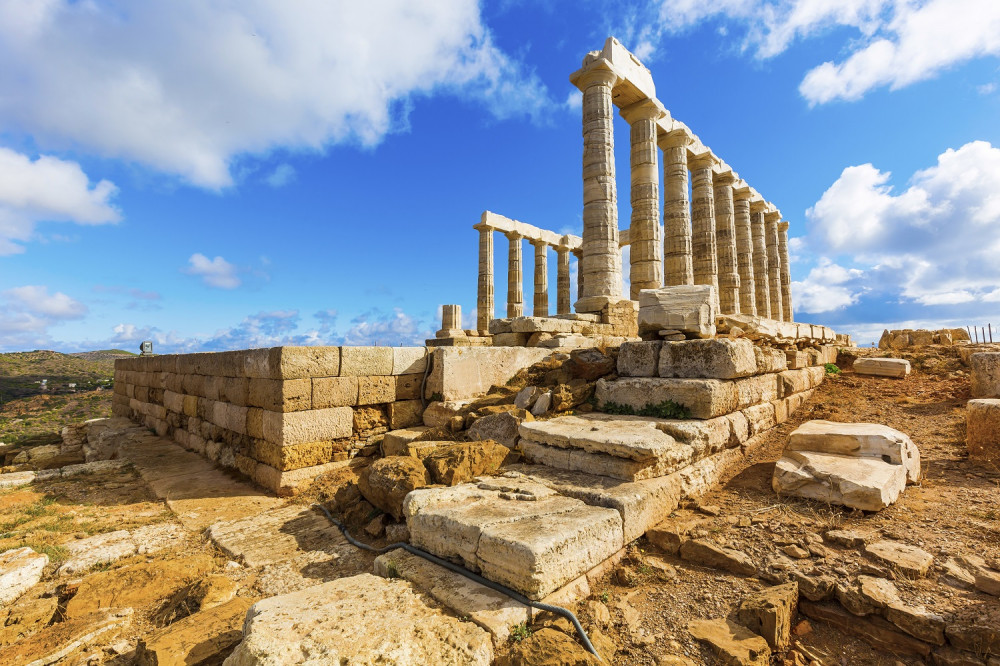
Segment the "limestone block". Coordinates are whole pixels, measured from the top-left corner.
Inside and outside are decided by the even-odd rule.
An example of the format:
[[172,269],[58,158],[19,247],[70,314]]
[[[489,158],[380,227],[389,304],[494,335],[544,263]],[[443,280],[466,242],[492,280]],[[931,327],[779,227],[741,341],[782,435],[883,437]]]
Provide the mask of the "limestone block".
[[789,370],[779,373],[780,391],[780,395],[784,397],[805,391],[819,386],[822,382],[825,376],[825,368],[821,366],[817,366],[793,370]]
[[776,464],[771,486],[777,494],[797,496],[868,511],[878,511],[894,503],[906,487],[906,472],[902,465],[885,463],[880,459],[801,451],[786,451]]
[[361,377],[370,376],[388,376],[393,374],[394,348],[390,347],[356,347],[346,346],[341,348],[341,358],[340,375]]
[[786,650],[791,640],[791,623],[796,614],[798,595],[798,585],[794,582],[768,588],[750,595],[742,601],[737,613],[737,618],[741,624],[763,637],[771,649],[780,652]]
[[698,620],[689,622],[687,628],[694,638],[710,645],[719,659],[719,663],[729,666],[766,666],[771,663],[771,651],[765,639],[742,626],[726,619]]
[[492,343],[495,347],[523,347],[527,345],[529,340],[533,334],[521,333],[515,333],[505,333],[493,334]]
[[331,664],[468,664],[474,666],[488,666],[494,658],[490,634],[472,622],[463,622],[434,608],[404,580],[381,578],[368,573],[342,578],[257,602],[249,609],[244,625],[244,639],[226,661],[243,666],[262,666],[266,664],[326,663]]
[[437,427],[447,425],[454,416],[458,416],[468,405],[470,401],[460,400],[453,401],[437,401],[429,403],[423,413],[423,425],[430,427]]
[[484,394],[494,385],[503,385],[519,371],[532,365],[551,355],[553,351],[543,348],[507,347],[444,347],[435,349],[431,372],[428,378],[426,389],[427,397],[439,393],[444,400],[461,400]]
[[328,440],[283,446],[261,439],[252,439],[248,453],[249,457],[258,462],[263,463],[281,471],[294,470],[332,462],[334,450],[334,443]]
[[717,298],[715,288],[710,285],[681,285],[657,289],[641,290],[639,296],[639,333],[657,333],[664,329],[676,330],[701,338],[711,338],[715,333],[716,308]]
[[974,399],[967,402],[967,447],[970,458],[995,465],[1000,464],[1000,399]]
[[539,332],[552,333],[580,333],[580,324],[571,320],[549,317],[516,317],[509,320],[510,332],[517,333],[535,333]]
[[180,414],[184,412],[184,395],[168,390],[164,391],[164,407],[169,411]]
[[660,352],[658,372],[660,377],[731,379],[750,376],[757,372],[757,364],[753,344],[747,339],[708,339],[664,343]]
[[426,347],[392,347],[393,358],[392,375],[424,374],[428,356],[428,351]]
[[739,400],[736,388],[736,382],[712,379],[701,379],[637,378],[622,378],[611,381],[603,379],[597,381],[595,394],[598,405],[602,406],[612,402],[637,410],[669,400],[686,407],[694,418],[706,419],[724,415],[739,409]]
[[876,458],[888,463],[903,466],[908,483],[917,483],[921,477],[919,449],[906,434],[881,424],[863,423],[845,423],[820,420],[812,420],[801,425],[789,435],[786,451],[811,451],[828,454]]
[[742,414],[747,418],[749,425],[749,432],[751,437],[767,431],[778,423],[776,409],[773,402],[768,402],[748,407],[742,410]]
[[265,439],[281,446],[324,440],[345,438],[351,436],[353,424],[353,410],[347,406],[298,412],[283,413],[264,410],[262,428]]
[[660,457],[640,461],[598,453],[591,453],[581,449],[554,447],[521,438],[519,446],[526,460],[554,468],[627,481],[639,481],[665,476],[687,466],[694,458],[692,447],[685,445],[678,445],[671,449],[664,451]]
[[754,345],[753,349],[757,366],[756,374],[760,374],[780,372],[790,369],[789,362],[785,351]]
[[805,352],[797,350],[787,350],[785,353],[789,370],[796,370],[804,368],[808,366],[808,357]]
[[304,490],[320,475],[337,470],[349,464],[351,461],[335,461],[296,469],[283,471],[266,464],[260,463],[255,465],[250,476],[255,483],[274,492],[280,497],[291,497]]
[[397,400],[404,400],[419,399],[421,396],[421,388],[424,378],[424,374],[405,374],[395,376],[396,383],[395,390]]
[[657,420],[656,428],[680,442],[693,447],[695,459],[709,455],[730,447],[739,446],[749,438],[748,420],[741,412],[735,412],[728,415],[706,420]]
[[358,405],[365,405],[389,403],[396,401],[395,390],[395,378],[391,376],[363,376],[358,378]]
[[423,406],[421,400],[394,401],[388,405],[389,426],[394,430],[408,428],[422,424]]
[[331,407],[354,406],[358,404],[359,392],[359,378],[351,376],[343,377],[317,377],[312,379],[312,409],[322,409]]
[[1000,398],[1000,352],[979,352],[971,355],[969,363],[971,368],[971,397],[976,398]]
[[902,378],[908,375],[911,371],[911,367],[909,361],[904,359],[880,358],[859,358],[854,361],[853,366],[854,371],[859,374]]
[[340,347],[305,347],[285,346],[272,348],[248,350],[244,356],[243,376],[254,378],[285,379],[299,379],[320,376],[335,376],[340,374]]
[[294,379],[275,379],[253,378],[249,380],[247,403],[254,407],[260,407],[271,411],[284,412],[307,410],[312,407],[312,380],[308,378]]
[[383,455],[390,456],[413,455],[410,445],[416,443],[430,428],[420,425],[410,427],[397,429],[387,432],[383,439],[382,445]]
[[43,571],[49,560],[47,555],[35,552],[30,546],[8,550],[0,554],[0,608],[15,601],[41,579]]
[[[578,416],[564,416],[544,421],[522,422],[518,428],[521,438],[563,449],[575,449],[638,461],[646,461],[669,455],[680,447],[674,438],[658,429],[659,420],[651,418],[590,414]],[[688,458],[691,452],[686,451]]]
[[933,562],[933,555],[915,546],[891,540],[880,540],[865,546],[865,552],[880,562],[890,566],[908,576],[920,577],[926,576]]
[[223,422],[219,426],[236,433],[243,435],[247,434],[246,426],[247,422],[249,408],[226,403],[217,403],[217,405],[223,405],[225,409],[223,413]]
[[637,342],[627,342],[621,345],[617,361],[618,374],[623,377],[652,377],[657,375],[658,371],[660,350],[663,344],[661,341],[641,341]]

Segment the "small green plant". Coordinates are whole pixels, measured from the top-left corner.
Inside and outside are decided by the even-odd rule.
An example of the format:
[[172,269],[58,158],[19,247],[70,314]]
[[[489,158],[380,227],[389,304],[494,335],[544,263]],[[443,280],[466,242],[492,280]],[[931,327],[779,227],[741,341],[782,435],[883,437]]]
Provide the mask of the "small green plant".
[[430,402],[434,402],[443,401],[443,395],[439,392],[436,392],[432,393],[429,399]]
[[387,577],[393,579],[402,577],[401,576],[398,565],[395,561],[389,561],[386,565],[386,571]]
[[519,643],[532,635],[533,631],[524,621],[522,623],[512,626],[510,636],[514,642]]
[[827,363],[823,366],[825,367],[826,374],[839,374],[841,371],[837,365],[833,363]]
[[687,419],[691,417],[690,410],[684,406],[671,400],[666,400],[656,404],[648,404],[638,410],[628,405],[624,405],[613,402],[606,402],[601,409],[604,413],[619,415],[631,415],[671,419]]
[[609,592],[605,590],[600,593],[599,598],[601,602],[607,604],[609,601],[610,597]]

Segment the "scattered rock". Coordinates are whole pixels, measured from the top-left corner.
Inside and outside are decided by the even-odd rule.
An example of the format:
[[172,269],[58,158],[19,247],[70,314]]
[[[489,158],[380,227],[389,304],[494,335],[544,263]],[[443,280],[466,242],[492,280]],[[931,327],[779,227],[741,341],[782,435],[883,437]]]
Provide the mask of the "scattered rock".
[[946,622],[942,616],[929,612],[923,606],[911,607],[899,601],[888,603],[885,616],[890,622],[915,638],[937,645],[945,645],[945,633]]
[[771,487],[779,495],[789,495],[869,511],[879,511],[894,503],[906,486],[906,473],[902,466],[885,463],[880,459],[829,454],[804,451],[786,451],[776,463]]
[[542,389],[535,386],[528,386],[519,391],[515,397],[514,404],[516,408],[521,409],[530,410],[542,393]]
[[825,533],[824,537],[829,541],[848,548],[863,548],[872,537],[868,534],[852,530],[841,530],[836,529],[829,530]]
[[889,604],[899,602],[898,592],[893,584],[887,580],[861,574],[855,582],[842,582],[837,584],[835,595],[837,599],[847,610],[856,615],[863,616],[885,609]]
[[729,666],[766,666],[770,664],[771,651],[765,639],[742,626],[727,619],[690,621],[687,628],[693,637],[710,645],[722,664]]
[[518,428],[522,420],[512,413],[508,412],[502,412],[495,414],[487,415],[476,420],[467,432],[468,438],[476,440],[490,440],[495,441],[510,449],[515,448],[519,439]]
[[880,562],[907,576],[916,577],[922,577],[926,575],[933,561],[933,557],[925,551],[914,546],[890,540],[881,540],[866,546],[865,552]]
[[47,626],[33,635],[10,646],[0,650],[0,664],[19,664],[44,665],[57,663],[73,653],[99,641],[104,642],[110,641],[115,635],[127,628],[131,621],[132,609],[126,609],[114,613],[104,610],[69,619]]
[[570,359],[564,364],[573,377],[582,379],[588,382],[594,381],[612,372],[615,368],[615,361],[597,349],[575,349],[570,354]]
[[594,600],[590,600],[585,603],[585,607],[596,625],[600,627],[605,628],[609,626],[611,622],[611,616],[607,605],[599,601]]
[[225,576],[213,574],[187,585],[174,594],[163,608],[153,618],[154,623],[160,626],[164,626],[201,611],[207,610],[223,604],[233,599],[238,589],[238,584]]
[[833,577],[828,575],[810,576],[798,571],[793,571],[792,576],[798,584],[800,594],[809,600],[814,602],[823,601],[832,597],[836,588],[836,581]]
[[159,666],[216,663],[244,639],[242,629],[244,619],[254,600],[243,598],[236,598],[215,607],[197,612],[174,623],[167,627],[147,634],[140,638],[136,652],[136,663],[140,666]]
[[806,559],[810,557],[810,552],[807,550],[796,544],[789,544],[781,548],[781,551],[793,559]]
[[444,614],[430,606],[405,580],[381,578],[368,573],[316,585],[296,592],[258,601],[248,611],[244,627],[244,639],[226,661],[227,666],[252,666],[332,663],[422,664],[463,664],[489,666],[493,656],[492,643],[489,633],[475,625]]
[[798,600],[798,584],[793,582],[787,584],[771,587],[749,596],[742,601],[737,613],[737,620],[753,632],[763,637],[773,651],[784,651],[790,645],[791,621],[794,616]]
[[429,472],[433,482],[451,486],[470,481],[477,476],[492,474],[496,472],[510,451],[507,447],[492,440],[485,440],[452,444],[439,448],[424,459],[424,464]]
[[860,637],[878,649],[897,654],[927,657],[932,649],[928,644],[900,631],[886,620],[876,615],[865,617],[859,617],[834,604],[823,604],[800,600],[799,611],[808,618],[828,623],[845,632]]
[[41,580],[43,571],[49,560],[47,555],[35,552],[31,547],[22,547],[0,553],[0,608],[16,600],[25,592]]
[[518,643],[504,659],[499,662],[499,666],[595,666],[603,662],[587,651],[566,634],[551,628],[543,628]]
[[680,554],[681,558],[704,566],[726,570],[736,574],[749,576],[755,574],[757,570],[750,557],[745,552],[719,546],[706,540],[700,539],[694,539],[683,543],[680,547]]
[[361,492],[371,504],[401,520],[403,516],[402,509],[403,498],[412,490],[430,485],[431,481],[430,475],[422,462],[416,458],[405,456],[383,458],[372,463],[367,472],[359,475],[358,485]]

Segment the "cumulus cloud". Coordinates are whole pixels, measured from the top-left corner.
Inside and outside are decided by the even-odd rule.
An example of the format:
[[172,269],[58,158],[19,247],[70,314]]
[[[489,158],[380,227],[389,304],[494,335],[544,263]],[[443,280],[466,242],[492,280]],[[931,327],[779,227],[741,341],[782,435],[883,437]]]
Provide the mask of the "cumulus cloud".
[[24,252],[24,243],[32,238],[39,222],[69,222],[86,225],[97,225],[117,222],[120,218],[119,212],[111,202],[117,192],[116,185],[104,179],[92,186],[89,179],[78,163],[44,155],[33,160],[28,156],[6,148],[0,148],[0,256]]
[[296,171],[290,164],[282,163],[275,168],[272,172],[265,177],[265,182],[272,187],[277,188],[283,187],[294,180],[296,175]]
[[1000,4],[993,0],[929,0],[922,2],[891,0],[719,0],[709,3],[698,0],[664,0],[659,6],[657,29],[650,34],[643,33],[639,43],[654,42],[666,34],[682,31],[709,20],[724,22],[722,28],[733,23],[743,28],[740,49],[760,59],[772,58],[784,52],[795,42],[827,33],[836,26],[854,29],[859,34],[844,44],[847,55],[841,62],[827,62],[817,65],[807,72],[800,86],[800,93],[812,105],[838,100],[855,100],[874,89],[887,86],[896,89],[934,76],[950,66],[979,57],[1000,55]]
[[[1000,149],[980,140],[940,154],[935,165],[916,172],[901,191],[889,183],[891,175],[870,164],[848,167],[806,214],[810,224],[809,245],[826,254],[805,280],[795,285],[800,310],[822,313],[854,303],[867,292],[877,293],[884,302],[899,302],[939,308],[971,304],[970,314],[978,311],[978,304],[1000,300],[1000,164]],[[852,268],[846,268],[829,258],[839,256]]]
[[422,345],[424,340],[434,336],[430,326],[408,314],[399,308],[394,308],[391,313],[385,313],[378,310],[373,310],[358,316],[353,319],[342,340],[345,345],[377,345],[387,346],[410,345]]
[[205,285],[223,289],[233,289],[241,285],[241,281],[237,274],[237,268],[220,256],[211,259],[200,253],[195,253],[189,259],[188,266],[183,270],[188,274],[201,277]]
[[84,304],[61,292],[50,293],[48,287],[37,285],[26,285],[8,289],[0,293],[0,345],[6,349],[16,349],[37,348],[47,346],[51,341],[49,328],[64,321],[82,319],[89,311]]
[[373,146],[388,133],[405,125],[405,113],[416,96],[452,92],[481,103],[498,118],[522,115],[538,117],[552,104],[540,79],[497,47],[484,24],[477,0],[385,0],[376,5],[345,0],[257,0],[241,3],[219,0],[157,0],[135,3],[124,0],[45,0],[41,2],[0,1],[0,88],[10,93],[0,99],[0,126],[31,135],[40,145],[75,145],[101,155],[136,162],[211,189],[231,185],[233,161],[242,155],[262,155],[277,148],[315,150],[343,141]]

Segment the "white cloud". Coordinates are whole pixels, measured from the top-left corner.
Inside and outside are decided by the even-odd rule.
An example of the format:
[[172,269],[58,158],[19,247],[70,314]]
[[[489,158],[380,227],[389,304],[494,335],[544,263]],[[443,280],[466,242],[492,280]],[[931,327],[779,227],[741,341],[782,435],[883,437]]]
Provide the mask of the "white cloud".
[[992,82],[978,86],[977,87],[977,92],[982,95],[986,96],[994,93],[997,89],[997,83]]
[[272,187],[277,188],[283,187],[294,180],[296,176],[296,170],[290,164],[282,163],[275,168],[269,175],[265,177],[265,182]]
[[373,146],[388,133],[405,126],[405,112],[414,97],[442,92],[480,101],[495,117],[538,116],[551,104],[542,82],[498,48],[483,23],[477,0],[385,0],[376,4],[341,0],[253,0],[245,3],[193,0],[134,2],[115,0],[25,2],[21,0],[0,0],[0,88],[8,93],[0,99],[0,127],[29,134],[42,146],[78,146],[103,156],[134,161],[211,189],[231,185],[233,160],[244,155],[263,155],[277,148],[316,150],[343,141]]
[[189,259],[189,264],[184,270],[187,274],[200,276],[206,285],[223,289],[232,289],[240,286],[241,281],[237,274],[237,268],[220,256],[211,259],[200,253],[195,253]]
[[0,346],[5,349],[41,348],[50,344],[49,328],[61,322],[83,318],[88,310],[85,305],[61,292],[50,293],[47,286],[27,285],[8,289],[0,293]]
[[93,186],[78,163],[43,155],[34,160],[26,155],[0,147],[0,256],[24,252],[23,243],[32,238],[37,224],[41,222],[70,222],[86,225],[95,225],[118,222],[120,213],[110,202],[118,191],[113,183],[103,180]]
[[863,282],[864,274],[862,270],[845,268],[824,257],[820,259],[817,265],[811,269],[805,280],[792,283],[793,305],[795,310],[808,313],[822,313],[840,309],[856,303],[865,289]]
[[797,41],[817,36],[837,27],[853,28],[859,35],[844,45],[849,55],[841,62],[824,62],[808,71],[800,86],[800,94],[813,105],[840,99],[854,101],[873,89],[886,86],[896,89],[934,76],[950,66],[978,57],[1000,55],[1000,4],[994,0],[930,0],[923,2],[900,0],[719,0],[709,3],[698,0],[664,0],[660,6],[658,28],[652,39],[684,30],[708,20],[727,21],[745,26],[741,50],[750,51],[761,60],[780,55]]
[[582,102],[583,96],[581,90],[575,89],[569,92],[563,105],[570,111],[580,111],[582,108]]
[[[873,287],[923,305],[954,305],[993,298],[1000,286],[1000,166],[1000,150],[981,140],[939,154],[936,165],[914,173],[907,188],[897,194],[888,183],[890,175],[869,164],[847,168],[806,214],[810,221],[810,245],[833,255],[850,255],[854,264],[865,267],[865,281]],[[844,284],[828,275],[810,276],[807,283]]]
[[424,341],[434,335],[430,325],[415,318],[399,308],[395,308],[392,313],[386,313],[376,310],[369,311],[353,319],[350,326],[343,336],[342,343],[346,345],[376,345],[387,346],[408,345],[423,345]]

